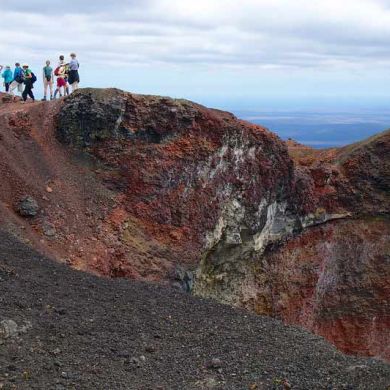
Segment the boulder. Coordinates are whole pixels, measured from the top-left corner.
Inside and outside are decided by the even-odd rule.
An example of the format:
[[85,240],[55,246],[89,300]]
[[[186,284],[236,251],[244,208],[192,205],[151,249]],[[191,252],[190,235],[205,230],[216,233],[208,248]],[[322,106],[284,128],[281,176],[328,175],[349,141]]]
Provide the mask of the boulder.
[[24,217],[33,217],[37,215],[39,211],[39,206],[37,201],[31,196],[24,196],[19,202],[17,206],[17,210],[20,215]]

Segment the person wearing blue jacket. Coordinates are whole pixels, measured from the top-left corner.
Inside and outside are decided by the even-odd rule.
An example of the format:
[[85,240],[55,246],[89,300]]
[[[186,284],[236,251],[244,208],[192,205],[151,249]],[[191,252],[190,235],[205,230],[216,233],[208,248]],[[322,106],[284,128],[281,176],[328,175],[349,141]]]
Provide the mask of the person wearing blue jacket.
[[20,63],[15,63],[15,68],[13,77],[13,81],[11,82],[10,89],[10,93],[13,94],[13,92],[17,87],[18,93],[22,93],[24,89],[24,73],[22,67],[21,69]]
[[1,76],[4,80],[5,91],[8,92],[9,92],[10,84],[12,83],[13,79],[13,74],[11,70],[10,66],[6,66],[4,71],[1,75]]

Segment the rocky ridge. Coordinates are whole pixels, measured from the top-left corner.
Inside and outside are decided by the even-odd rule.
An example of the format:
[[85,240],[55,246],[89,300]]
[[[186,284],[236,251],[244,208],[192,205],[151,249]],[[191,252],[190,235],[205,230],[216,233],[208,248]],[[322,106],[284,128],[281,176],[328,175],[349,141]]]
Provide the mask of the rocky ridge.
[[[208,109],[191,102],[160,97],[135,95],[116,90],[88,90],[83,90],[60,102],[34,105],[23,109],[7,103],[0,107],[0,141],[1,172],[5,172],[5,186],[0,192],[0,217],[8,230],[15,232],[41,251],[80,269],[107,276],[166,281],[178,278],[181,285],[193,286],[181,278],[196,270],[194,293],[302,325],[325,337],[346,352],[389,358],[389,201],[389,157],[390,133],[386,132],[362,143],[338,150],[317,151],[284,142],[264,128],[239,120],[229,113]],[[28,194],[40,202],[40,214],[27,221],[15,215],[15,201]],[[24,158],[16,162],[9,151],[13,150]]]

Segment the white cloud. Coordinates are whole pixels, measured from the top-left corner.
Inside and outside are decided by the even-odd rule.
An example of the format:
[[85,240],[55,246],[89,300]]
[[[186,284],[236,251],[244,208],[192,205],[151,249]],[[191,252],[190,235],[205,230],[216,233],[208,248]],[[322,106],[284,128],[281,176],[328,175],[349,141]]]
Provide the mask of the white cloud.
[[[85,1],[73,2],[71,6],[66,1],[36,0],[20,8],[15,1],[2,0],[2,19],[0,35],[9,39],[3,39],[2,56],[23,57],[35,58],[76,50],[88,61],[100,61],[102,55],[107,54],[113,62],[133,64],[152,64],[161,63],[186,66],[192,64],[197,65],[279,67],[316,67],[365,66],[377,60],[382,64],[390,62],[388,51],[390,40],[390,11],[385,1],[375,0],[294,0],[212,0],[193,0],[108,1]],[[21,30],[14,30],[18,24]]]

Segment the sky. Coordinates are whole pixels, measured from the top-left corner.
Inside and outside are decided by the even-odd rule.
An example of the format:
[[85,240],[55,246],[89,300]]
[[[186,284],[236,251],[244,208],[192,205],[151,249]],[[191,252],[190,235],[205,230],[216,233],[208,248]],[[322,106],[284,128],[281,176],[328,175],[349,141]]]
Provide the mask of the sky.
[[81,0],[77,1],[35,0],[20,2],[13,0],[0,0],[1,17],[0,30],[0,64],[12,64],[16,61],[28,62],[36,73],[40,73],[45,60],[49,59],[56,63],[59,55],[76,51],[80,64],[81,86],[106,87],[118,87],[132,92],[183,97],[211,106],[235,109],[271,109],[275,110],[296,109],[353,109],[386,107],[390,94],[390,1],[382,0],[133,0]]

